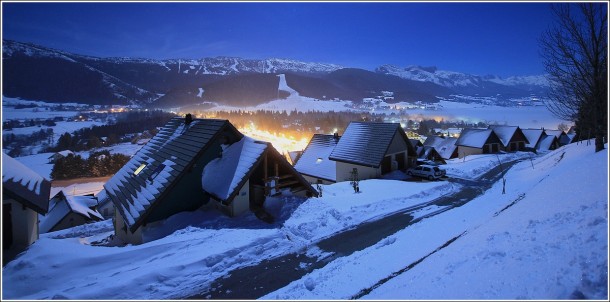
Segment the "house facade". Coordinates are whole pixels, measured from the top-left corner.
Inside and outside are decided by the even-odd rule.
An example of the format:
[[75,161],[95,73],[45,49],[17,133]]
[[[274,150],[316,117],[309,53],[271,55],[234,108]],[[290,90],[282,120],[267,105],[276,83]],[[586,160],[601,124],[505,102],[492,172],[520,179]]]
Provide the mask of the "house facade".
[[38,219],[38,214],[46,214],[48,210],[51,183],[47,180],[13,158],[3,153],[2,156],[2,178],[3,184],[2,188],[3,198],[2,220],[3,226],[2,242],[3,250],[3,263],[26,248],[33,243],[39,238]]
[[469,155],[484,154],[496,153],[502,149],[502,142],[494,132],[494,131],[490,129],[468,128],[464,128],[461,133],[455,144],[457,147],[458,156],[460,159]]
[[417,157],[415,151],[403,129],[397,123],[351,122],[346,129],[343,135],[329,156],[330,160],[336,161],[336,181],[348,181],[357,175],[360,180],[380,177],[395,170],[403,170],[415,164]]
[[526,145],[529,144],[529,141],[518,126],[510,126],[490,125],[488,128],[493,130],[498,137],[502,143],[501,150],[509,152],[520,151],[526,151]]

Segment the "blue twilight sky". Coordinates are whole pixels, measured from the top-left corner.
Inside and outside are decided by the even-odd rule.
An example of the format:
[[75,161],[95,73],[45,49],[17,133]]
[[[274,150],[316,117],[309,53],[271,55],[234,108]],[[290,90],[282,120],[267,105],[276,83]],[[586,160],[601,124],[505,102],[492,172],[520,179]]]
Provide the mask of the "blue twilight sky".
[[551,25],[553,19],[549,3],[415,3],[411,2],[359,3],[316,3],[296,2],[274,3],[265,2],[249,3],[192,3],[10,3],[2,2],[2,38],[28,42],[81,54],[105,57],[122,56],[164,59],[169,58],[198,58],[220,56],[234,56],[256,59],[277,57],[313,62],[332,63],[371,70],[380,65],[389,64],[404,67],[409,65],[436,66],[440,69],[481,75],[492,74],[501,76],[520,75],[536,75],[544,73],[538,50],[537,38]]

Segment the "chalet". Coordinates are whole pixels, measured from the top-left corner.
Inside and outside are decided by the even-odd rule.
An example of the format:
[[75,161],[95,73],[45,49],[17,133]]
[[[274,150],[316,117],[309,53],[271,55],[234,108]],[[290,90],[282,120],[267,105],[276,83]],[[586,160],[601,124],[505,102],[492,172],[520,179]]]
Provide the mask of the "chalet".
[[433,147],[440,156],[445,160],[459,157],[458,156],[457,147],[455,143],[457,142],[457,138],[451,137],[434,136],[430,136],[424,141],[423,145],[426,146]]
[[462,158],[468,155],[496,153],[501,150],[502,142],[492,129],[464,128],[461,133],[455,144],[457,147],[458,157]]
[[[174,117],[116,173],[104,186],[107,195],[113,203],[115,210],[114,220],[115,234],[124,241],[135,244],[143,243],[143,235],[148,225],[165,219],[179,212],[195,210],[213,200],[224,210],[230,214],[235,215],[247,208],[244,203],[254,208],[260,205],[262,197],[276,193],[280,190],[288,190],[316,196],[315,190],[293,169],[291,165],[268,144],[247,140],[228,120],[204,119],[192,119],[188,114],[186,119]],[[212,183],[212,187],[205,187],[214,171],[222,171],[218,178],[231,181],[230,185],[226,183]],[[232,157],[233,161],[221,160]],[[229,186],[224,191],[222,185]]]
[[564,131],[560,130],[545,130],[546,134],[549,135],[554,135],[558,139],[560,147],[561,146],[563,146],[567,144],[571,143],[574,137],[570,138]]
[[49,206],[49,198],[51,186],[50,182],[15,159],[3,153],[2,156],[2,188],[3,203],[2,216],[2,230],[3,264],[14,256],[25,249],[39,238],[38,219],[38,214],[46,214]]
[[92,222],[104,220],[103,219],[102,215],[95,210],[97,203],[97,199],[92,196],[72,196],[68,195],[63,191],[59,191],[49,202],[50,208],[47,214],[41,219],[40,226],[40,232],[43,233],[52,232]]
[[312,138],[304,150],[301,156],[294,166],[294,167],[305,179],[311,183],[329,184],[336,182],[337,165],[335,161],[328,159],[341,137],[337,134],[333,135],[318,134],[314,134]]
[[442,156],[438,153],[434,147],[428,146],[422,146],[417,148],[417,150],[418,160],[423,161],[432,161],[438,164],[446,164],[446,162]]
[[493,130],[498,137],[502,143],[501,149],[508,152],[515,151],[524,151],[526,147],[525,147],[529,142],[526,137],[518,126],[508,126],[494,125],[490,125],[488,128]]
[[71,151],[69,150],[65,150],[63,151],[59,151],[48,157],[48,163],[54,163],[58,160],[62,158],[64,158],[70,155],[74,155],[75,154]]
[[404,170],[410,166],[414,165],[416,161],[415,149],[411,145],[407,136],[399,123],[357,122],[351,122],[346,129],[343,135],[329,156],[330,160],[336,161],[336,181],[343,181],[350,180],[354,172],[357,173],[359,179],[365,179],[376,178],[395,170]]
[[559,147],[559,143],[557,139],[554,135],[547,135],[544,129],[522,129],[523,134],[525,135],[529,143],[526,145],[526,149],[536,152],[539,151],[554,150]]
[[237,216],[251,209],[256,211],[262,208],[266,196],[270,196],[278,194],[285,190],[295,193],[301,192],[305,195],[311,196],[318,194],[311,186],[287,161],[270,143],[255,140],[246,136],[239,141],[225,147],[220,157],[212,160],[204,167],[202,174],[202,186],[204,191],[209,193],[218,208],[230,216]]

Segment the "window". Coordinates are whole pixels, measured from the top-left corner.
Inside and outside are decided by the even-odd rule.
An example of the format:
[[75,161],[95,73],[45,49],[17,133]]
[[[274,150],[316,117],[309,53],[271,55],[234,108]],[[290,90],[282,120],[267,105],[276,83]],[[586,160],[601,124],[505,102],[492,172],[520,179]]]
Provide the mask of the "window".
[[146,164],[145,163],[141,164],[134,172],[134,175],[138,175],[146,166]]

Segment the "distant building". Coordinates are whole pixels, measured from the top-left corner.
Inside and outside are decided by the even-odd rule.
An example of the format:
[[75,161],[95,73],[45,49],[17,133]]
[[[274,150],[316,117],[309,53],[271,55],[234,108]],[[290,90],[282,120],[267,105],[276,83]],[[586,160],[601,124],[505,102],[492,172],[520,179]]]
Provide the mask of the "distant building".
[[62,150],[64,151],[57,152],[48,157],[48,162],[50,163],[54,163],[58,160],[74,154],[72,151],[68,150]]
[[557,138],[553,135],[548,135],[544,129],[522,129],[523,134],[525,135],[528,140],[529,144],[526,144],[526,149],[536,152],[541,151],[554,150],[559,147],[559,142]]
[[92,196],[72,196],[68,195],[63,191],[59,191],[50,201],[50,208],[48,212],[43,218],[40,223],[40,232],[44,233],[57,231],[92,222],[104,220],[103,219],[102,215],[95,210],[97,203],[97,199]]
[[457,147],[458,157],[462,158],[469,155],[484,154],[496,153],[502,149],[502,142],[492,129],[464,128],[461,133],[455,144]]
[[433,147],[444,160],[447,160],[458,157],[457,144],[456,146],[457,138],[451,137],[430,136],[424,141],[423,145],[427,147]]
[[529,142],[526,137],[518,126],[508,126],[494,125],[490,125],[488,128],[493,130],[498,137],[502,143],[502,150],[507,152],[516,151],[524,151],[526,146]]

